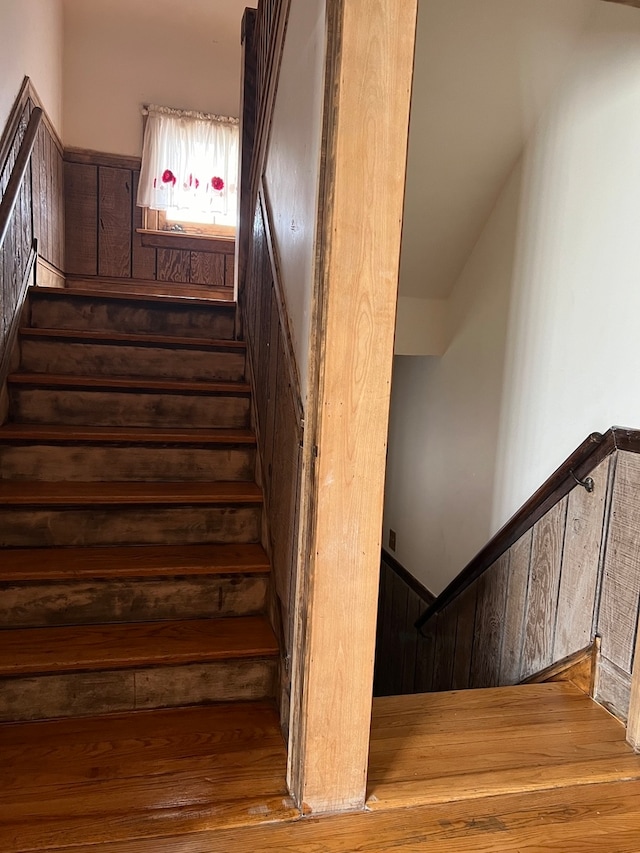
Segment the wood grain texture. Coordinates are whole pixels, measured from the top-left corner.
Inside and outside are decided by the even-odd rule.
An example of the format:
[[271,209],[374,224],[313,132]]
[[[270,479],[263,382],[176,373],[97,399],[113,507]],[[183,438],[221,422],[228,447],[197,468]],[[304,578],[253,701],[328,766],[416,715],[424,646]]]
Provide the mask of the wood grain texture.
[[409,812],[405,809],[391,809],[291,823],[208,831],[188,835],[172,834],[162,838],[109,842],[97,847],[89,845],[62,848],[61,853],[173,853],[225,853],[232,848],[235,853],[252,853],[256,850],[273,853],[306,849],[328,853],[350,853],[356,848],[361,853],[396,853],[399,849],[409,853],[518,853],[538,848],[577,853],[591,853],[595,839],[611,853],[637,853],[637,829],[640,813],[637,803],[640,784],[635,781],[606,781],[597,784],[546,790],[536,794],[510,794],[490,798],[419,807]]
[[278,653],[277,642],[269,625],[263,617],[252,616],[229,619],[210,619],[172,622],[116,624],[4,630],[0,657],[0,677],[31,674],[90,670],[94,671],[165,664],[191,663],[232,658],[271,656]]
[[[326,202],[319,221],[319,273],[315,298],[322,317],[322,332],[316,331],[311,346],[318,354],[318,394],[307,407],[318,415],[310,430],[310,440],[319,450],[310,493],[314,526],[310,547],[307,647],[301,650],[305,673],[303,702],[295,703],[294,792],[312,813],[357,808],[364,804],[379,568],[380,538],[390,378],[392,359],[409,108],[416,15],[415,2],[354,2],[334,4],[328,19],[328,63],[325,135],[326,169],[322,175],[320,195]],[[341,678],[335,678],[337,660]]]
[[132,175],[133,186],[132,203],[132,246],[131,277],[137,279],[156,280],[156,252],[154,248],[143,246],[142,238],[139,230],[142,226],[142,208],[136,205],[139,180],[139,170],[133,170]]
[[190,282],[196,284],[203,284],[220,287],[225,287],[225,255],[217,253],[190,252]]
[[621,450],[617,456],[603,578],[598,624],[598,632],[602,638],[602,655],[630,675],[636,634],[640,593],[640,556],[636,545],[640,532],[640,456]]
[[496,687],[500,681],[500,669],[510,564],[508,552],[478,579],[477,600],[475,623],[475,631],[471,666],[470,687]]
[[72,164],[65,161],[64,187],[65,191],[66,272],[84,275],[97,275],[98,269],[98,167],[91,165]]
[[[8,188],[15,184],[17,193],[0,257],[0,384],[4,383],[13,354],[17,329],[27,286],[32,281],[35,257],[34,239],[39,239],[38,247],[42,256],[59,270],[64,262],[60,238],[63,228],[60,194],[62,190],[59,169],[60,152],[57,141],[52,138],[53,130],[29,81],[26,77],[2,136],[0,167],[0,200],[6,198]],[[20,148],[26,136],[30,121],[33,128],[38,115],[43,116],[35,137],[34,147],[29,161],[20,162]],[[23,165],[27,167],[20,184],[17,179]]]
[[138,505],[256,504],[262,502],[262,490],[253,483],[192,483],[178,482],[174,483],[130,482],[74,483],[0,481],[0,506],[40,506],[125,505],[129,504]]
[[629,703],[627,722],[627,741],[637,753],[640,751],[640,631],[638,631],[634,651],[633,666],[631,679]]
[[521,679],[521,664],[523,643],[526,630],[527,606],[529,586],[529,577],[533,538],[533,529],[529,529],[510,549],[510,571],[507,595],[508,606],[506,607],[500,673],[500,684],[507,685],[517,684]]
[[594,482],[594,491],[590,493],[582,488],[573,489],[568,498],[567,515],[560,585],[557,609],[553,657],[558,660],[591,644],[598,582],[605,504],[607,492],[610,457],[602,461],[591,475]]
[[[129,838],[147,839],[151,845],[163,834],[192,832],[294,818],[299,814],[288,797],[284,779],[286,755],[273,703],[254,702],[214,707],[123,714],[71,721],[0,727],[2,751],[12,763],[3,765],[2,784],[15,789],[0,830],[0,841],[5,851],[52,849],[69,844],[98,844],[108,836],[116,843],[126,844]],[[79,791],[86,793],[82,807],[77,808]],[[244,788],[253,780],[253,792],[248,798]]]
[[473,654],[473,642],[475,634],[478,589],[476,584],[468,588],[456,599],[457,609],[457,618],[456,639],[451,686],[453,690],[466,689],[470,686],[471,670],[471,665]]
[[0,547],[71,547],[119,545],[210,544],[258,542],[260,529],[260,509],[258,505],[228,507],[223,505],[202,504],[198,506],[153,506],[129,504],[98,507],[0,507]]
[[109,276],[131,278],[132,218],[132,171],[100,166],[98,170],[98,188],[99,198],[98,221],[98,275]]
[[114,548],[92,548],[50,549],[47,553],[47,561],[43,563],[41,550],[35,549],[23,549],[4,552],[0,570],[0,581],[6,582],[48,580],[127,578],[211,574],[260,573],[269,571],[269,560],[261,546],[253,544],[234,545],[208,545]]
[[630,699],[631,681],[630,675],[601,654],[599,662],[596,683],[595,698],[616,717],[626,723],[628,719]]
[[65,581],[49,580],[37,583],[12,583],[1,586],[0,605],[0,620],[4,628],[32,628],[77,625],[234,617],[260,614],[265,609],[267,576],[204,574],[195,577],[125,578],[83,581],[71,577]]
[[119,293],[101,292],[79,289],[35,288],[29,291],[31,312],[31,325],[35,328],[100,331],[111,331],[138,335],[145,334],[216,339],[233,339],[235,305],[231,302],[215,301],[183,296],[157,295],[123,292]]
[[553,651],[555,628],[554,610],[558,597],[561,572],[564,535],[568,499],[564,498],[534,526],[530,569],[526,619],[520,675],[524,678],[553,663]]
[[191,253],[187,251],[167,249],[159,249],[157,252],[157,277],[159,281],[182,282],[190,282],[190,277]]

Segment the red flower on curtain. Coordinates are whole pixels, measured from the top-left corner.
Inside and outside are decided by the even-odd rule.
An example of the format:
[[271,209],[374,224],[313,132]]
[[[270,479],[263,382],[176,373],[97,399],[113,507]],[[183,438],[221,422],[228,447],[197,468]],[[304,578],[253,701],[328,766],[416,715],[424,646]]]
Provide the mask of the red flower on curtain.
[[222,178],[217,176],[214,176],[211,181],[213,189],[220,191],[224,188],[224,182]]
[[163,183],[171,183],[175,186],[176,182],[176,178],[173,173],[170,169],[166,169],[163,173],[162,178]]

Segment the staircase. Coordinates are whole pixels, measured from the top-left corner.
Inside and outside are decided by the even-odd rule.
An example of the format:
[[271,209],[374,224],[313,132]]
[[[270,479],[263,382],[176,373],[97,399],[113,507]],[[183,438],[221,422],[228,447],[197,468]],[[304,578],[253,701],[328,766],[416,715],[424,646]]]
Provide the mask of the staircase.
[[8,378],[9,420],[0,430],[0,721],[25,721],[264,698],[274,695],[278,643],[264,615],[269,579],[269,561],[260,543],[262,493],[255,481],[255,438],[250,429],[250,389],[245,379],[245,344],[235,339],[235,304],[201,299],[79,289],[31,288],[19,337],[20,365]]

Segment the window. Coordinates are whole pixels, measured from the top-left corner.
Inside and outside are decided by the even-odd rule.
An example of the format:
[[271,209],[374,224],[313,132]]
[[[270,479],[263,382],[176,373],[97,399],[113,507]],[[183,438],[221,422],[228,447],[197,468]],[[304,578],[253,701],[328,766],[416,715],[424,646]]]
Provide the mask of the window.
[[228,235],[234,233],[237,215],[237,182],[239,139],[237,119],[178,110],[165,107],[148,106],[137,204],[149,212],[158,211],[157,215],[147,215],[145,221],[156,225],[157,230],[175,231],[209,235]]

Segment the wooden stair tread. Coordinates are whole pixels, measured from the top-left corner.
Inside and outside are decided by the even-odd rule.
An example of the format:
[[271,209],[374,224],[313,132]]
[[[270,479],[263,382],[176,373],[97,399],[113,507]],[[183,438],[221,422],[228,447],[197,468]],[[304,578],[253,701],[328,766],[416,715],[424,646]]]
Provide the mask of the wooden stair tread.
[[4,853],[32,850],[51,850],[68,845],[99,843],[107,839],[125,845],[128,839],[147,838],[152,846],[161,835],[293,819],[300,815],[286,791],[286,751],[274,702],[259,701],[155,711],[141,711],[77,719],[0,725],[0,785],[5,794],[0,846]]
[[1,481],[0,486],[0,506],[89,506],[122,505],[167,505],[258,504],[262,502],[262,493],[258,486],[252,483],[236,482],[179,482],[173,483],[149,482],[44,482]]
[[163,622],[77,626],[58,628],[5,629],[0,636],[0,677],[66,672],[184,664],[242,658],[268,657],[278,655],[278,643],[267,621],[262,616]]
[[8,423],[0,427],[0,443],[7,442],[33,443],[37,442],[75,444],[82,443],[90,444],[97,443],[147,445],[195,444],[206,445],[256,445],[256,436],[251,430],[232,428],[206,429],[152,428],[148,427],[87,426],[51,425]]
[[247,395],[250,391],[250,385],[244,382],[222,381],[191,381],[139,378],[81,376],[64,374],[24,373],[16,372],[8,376],[7,383],[14,386],[92,390],[109,390],[139,393],[168,393],[210,395],[216,394],[227,395]]
[[210,299],[194,296],[178,296],[171,294],[149,294],[136,291],[108,291],[108,284],[105,290],[97,291],[89,288],[73,287],[62,288],[48,287],[29,287],[29,298],[44,296],[57,298],[74,297],[84,297],[88,299],[134,302],[160,303],[166,305],[188,306],[199,305],[235,311],[237,302],[230,300]]
[[640,758],[626,745],[624,726],[582,691],[566,681],[508,687],[455,691],[419,695],[375,698],[373,705],[368,783],[369,809],[406,807],[480,798],[525,791],[540,791],[557,787],[612,782],[622,778],[640,778]]
[[268,558],[261,546],[256,544],[242,544],[206,545],[100,547],[86,548],[19,549],[3,551],[0,569],[0,582],[17,582],[41,580],[100,579],[168,576],[269,573],[271,567]]
[[157,346],[177,348],[220,350],[218,349],[240,350],[244,351],[246,347],[245,341],[204,338],[193,338],[167,335],[122,333],[106,331],[92,331],[22,327],[19,334],[24,338],[43,339],[52,339],[70,342],[112,344],[124,344],[146,346]]

